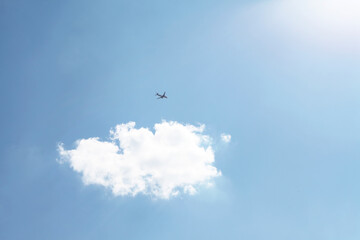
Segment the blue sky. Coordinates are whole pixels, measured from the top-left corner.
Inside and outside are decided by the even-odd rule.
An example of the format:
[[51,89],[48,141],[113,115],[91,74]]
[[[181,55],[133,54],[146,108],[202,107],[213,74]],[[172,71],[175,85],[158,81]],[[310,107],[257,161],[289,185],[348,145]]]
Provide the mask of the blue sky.
[[[358,3],[354,0],[308,1],[289,0],[245,1],[66,1],[58,2],[17,0],[0,2],[0,72],[1,86],[0,199],[0,239],[295,239],[360,239],[359,147],[360,60]],[[214,139],[215,167],[223,174],[214,179],[214,187],[201,189],[194,195],[183,195],[166,200],[153,198],[142,194],[135,196],[114,196],[110,190],[96,185],[84,185],[81,176],[67,164],[59,164],[58,142],[62,142],[69,149],[73,149],[75,140],[96,137],[107,139],[111,128],[118,124],[136,121],[136,126],[150,128],[163,120],[206,126],[205,133]],[[166,91],[169,98],[164,101],[156,100],[155,91]],[[219,141],[222,133],[232,134],[231,142],[225,145]]]

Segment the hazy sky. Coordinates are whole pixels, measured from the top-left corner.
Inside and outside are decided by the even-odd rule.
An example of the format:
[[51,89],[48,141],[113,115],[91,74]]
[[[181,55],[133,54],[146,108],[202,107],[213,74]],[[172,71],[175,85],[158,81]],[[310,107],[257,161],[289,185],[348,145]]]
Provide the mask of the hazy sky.
[[[360,4],[357,0],[171,1],[158,0],[154,1],[46,1],[2,0],[0,4],[0,98],[1,102],[0,183],[0,239],[77,239],[196,239],[297,240],[339,239],[356,240],[360,238],[360,148]],[[155,93],[167,92],[168,99],[156,100]]]

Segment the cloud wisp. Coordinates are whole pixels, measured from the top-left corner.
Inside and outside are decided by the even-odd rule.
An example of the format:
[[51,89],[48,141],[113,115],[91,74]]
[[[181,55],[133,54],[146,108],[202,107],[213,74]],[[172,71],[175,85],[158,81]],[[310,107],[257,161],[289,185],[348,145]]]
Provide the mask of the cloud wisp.
[[229,134],[222,133],[221,136],[221,140],[226,143],[229,143],[231,140],[231,135]]
[[110,141],[102,141],[98,138],[79,139],[76,143],[76,148],[71,150],[64,149],[63,144],[59,144],[58,149],[60,156],[60,162],[69,164],[73,170],[82,174],[82,179],[85,185],[94,184],[101,185],[112,190],[113,194],[123,196],[127,195],[134,196],[140,193],[163,199],[168,199],[181,193],[194,195],[200,185],[209,185],[214,177],[220,176],[221,172],[213,165],[215,158],[209,136],[203,134],[204,124],[198,127],[191,125],[185,125],[171,121],[164,121],[154,125],[154,132],[146,128],[135,128],[135,122],[118,125],[110,131]]

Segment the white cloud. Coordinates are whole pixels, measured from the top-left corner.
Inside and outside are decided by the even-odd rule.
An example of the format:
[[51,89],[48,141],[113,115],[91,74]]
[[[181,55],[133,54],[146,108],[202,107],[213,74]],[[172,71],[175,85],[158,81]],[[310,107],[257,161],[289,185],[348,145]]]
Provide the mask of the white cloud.
[[240,23],[245,21],[248,25],[252,35],[262,40],[275,37],[288,43],[292,42],[298,44],[303,44],[321,49],[353,52],[355,51],[360,52],[360,0],[273,0],[259,3],[243,9],[241,15],[247,19],[238,19],[237,22]]
[[221,136],[221,140],[226,143],[229,143],[231,140],[231,135],[229,134],[222,133]]
[[204,126],[197,127],[192,125],[185,125],[175,122],[164,121],[154,125],[155,133],[146,128],[135,129],[135,122],[117,125],[110,133],[110,141],[102,141],[97,138],[80,139],[76,143],[76,149],[66,151],[61,143],[58,149],[62,162],[69,163],[74,170],[82,174],[84,184],[97,184],[111,189],[114,195],[130,195],[134,196],[141,193],[165,199],[175,196],[182,192],[192,195],[200,185],[208,185],[214,177],[220,176],[221,172],[214,167],[214,152],[210,144],[210,138],[203,134]]

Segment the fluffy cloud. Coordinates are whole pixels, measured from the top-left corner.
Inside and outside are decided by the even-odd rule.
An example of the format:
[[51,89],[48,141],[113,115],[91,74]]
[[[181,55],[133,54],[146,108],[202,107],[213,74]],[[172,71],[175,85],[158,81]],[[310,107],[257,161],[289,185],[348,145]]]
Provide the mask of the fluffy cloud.
[[135,128],[135,122],[117,125],[110,133],[110,141],[102,141],[97,138],[80,139],[76,143],[76,149],[66,151],[61,143],[58,148],[61,162],[69,163],[73,170],[82,174],[83,183],[101,185],[112,190],[114,195],[129,195],[134,196],[140,193],[151,195],[160,198],[167,199],[180,193],[195,194],[198,187],[203,184],[209,185],[214,177],[220,176],[221,172],[214,167],[214,152],[210,144],[210,137],[203,134],[204,126],[185,125],[175,122],[164,121],[154,125],[154,133],[147,128]]
[[229,134],[222,133],[221,136],[221,140],[226,143],[229,143],[231,140],[231,135]]

